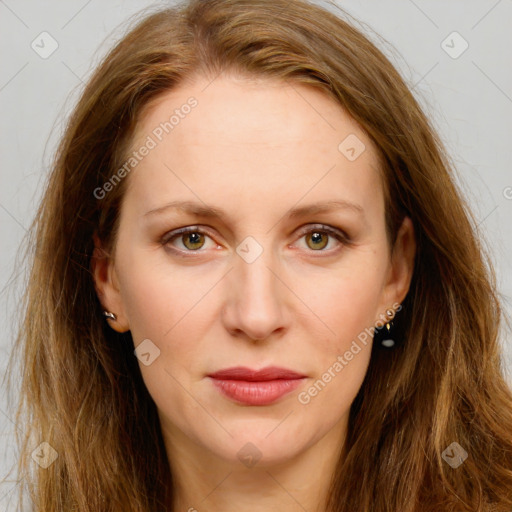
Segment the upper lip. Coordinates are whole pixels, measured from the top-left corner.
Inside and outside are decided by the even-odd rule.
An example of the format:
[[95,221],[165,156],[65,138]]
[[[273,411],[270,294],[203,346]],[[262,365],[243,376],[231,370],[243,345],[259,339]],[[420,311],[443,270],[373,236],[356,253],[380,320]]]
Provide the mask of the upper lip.
[[285,368],[270,366],[259,370],[255,370],[245,367],[235,367],[224,369],[208,375],[208,376],[216,379],[229,380],[258,381],[267,381],[283,379],[298,379],[306,376]]

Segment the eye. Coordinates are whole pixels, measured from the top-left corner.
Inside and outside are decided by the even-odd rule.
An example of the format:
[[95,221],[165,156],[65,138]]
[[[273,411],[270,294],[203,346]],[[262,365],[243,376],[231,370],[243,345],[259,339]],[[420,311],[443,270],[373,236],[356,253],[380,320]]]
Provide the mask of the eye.
[[[195,226],[190,226],[173,231],[164,236],[161,242],[163,246],[170,246],[177,249],[176,253],[197,252],[205,252],[200,250],[205,246],[206,239],[213,240],[205,231]],[[317,225],[301,231],[300,238],[305,238],[307,247],[314,252],[331,252],[330,250],[324,251],[329,242],[329,238],[335,238],[341,246],[350,243],[349,237],[341,230],[324,225]],[[181,243],[181,247],[176,247],[176,242]],[[214,243],[215,248],[219,246]]]
[[211,238],[202,230],[194,226],[183,228],[172,232],[165,236],[162,241],[163,246],[169,244],[176,239],[181,243],[185,250],[178,248],[183,252],[198,252],[205,244],[205,238]]
[[319,226],[308,227],[308,229],[301,232],[301,238],[305,236],[306,245],[315,252],[332,252],[322,250],[329,244],[329,238],[335,238],[341,245],[349,243],[349,237],[344,232],[326,225],[317,225]]

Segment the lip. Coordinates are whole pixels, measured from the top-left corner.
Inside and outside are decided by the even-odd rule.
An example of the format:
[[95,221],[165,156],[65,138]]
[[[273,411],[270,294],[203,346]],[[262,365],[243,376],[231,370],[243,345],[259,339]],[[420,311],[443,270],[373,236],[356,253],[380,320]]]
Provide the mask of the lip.
[[217,389],[227,397],[238,403],[249,405],[268,405],[275,402],[298,387],[306,376],[288,369],[273,366],[258,370],[254,370],[244,367],[234,367],[219,371],[208,375]]

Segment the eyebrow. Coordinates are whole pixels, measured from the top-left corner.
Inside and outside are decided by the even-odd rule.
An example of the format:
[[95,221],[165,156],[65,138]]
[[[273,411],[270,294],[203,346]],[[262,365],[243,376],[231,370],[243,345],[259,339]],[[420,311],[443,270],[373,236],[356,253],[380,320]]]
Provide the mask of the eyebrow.
[[[175,209],[191,215],[195,215],[199,217],[218,219],[223,221],[228,216],[224,210],[192,201],[173,201],[160,207],[151,210],[145,213],[142,217],[147,217],[162,213],[170,209]],[[288,219],[293,219],[313,214],[326,213],[342,209],[353,211],[364,218],[364,209],[358,204],[344,200],[331,200],[329,201],[319,202],[290,209],[285,215]]]

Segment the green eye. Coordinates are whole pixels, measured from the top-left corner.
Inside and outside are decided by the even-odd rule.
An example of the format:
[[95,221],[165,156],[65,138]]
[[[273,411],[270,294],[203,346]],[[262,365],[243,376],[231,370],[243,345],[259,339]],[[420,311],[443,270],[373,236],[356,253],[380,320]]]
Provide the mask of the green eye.
[[[190,226],[171,232],[163,238],[162,245],[170,245],[177,253],[200,252],[206,246],[206,239],[213,240],[206,232],[195,226]],[[307,247],[313,252],[329,252],[324,250],[328,245],[331,238],[335,239],[342,245],[349,244],[349,237],[341,230],[324,225],[309,227],[301,232],[299,239],[305,238]],[[182,248],[174,247],[177,240],[182,244]]]
[[181,239],[184,246],[191,250],[196,250],[201,248],[204,244],[204,234],[198,231],[193,231],[186,233],[182,234]]
[[310,232],[305,235],[306,239],[306,243],[309,245],[310,240],[314,245],[313,247],[309,246],[313,249],[316,250],[325,248],[328,243],[328,239],[329,235],[319,230],[315,230]]

